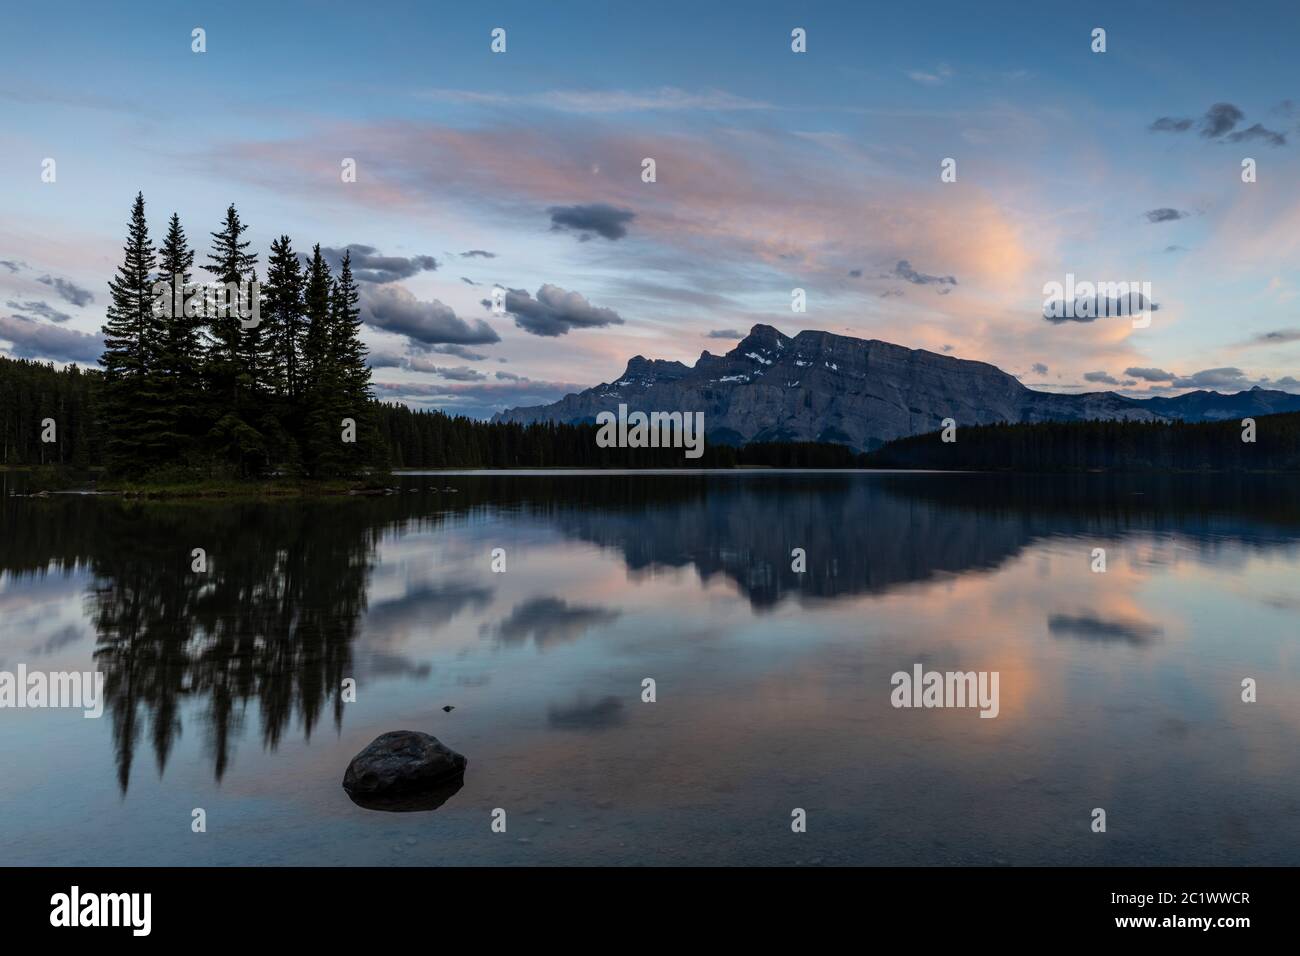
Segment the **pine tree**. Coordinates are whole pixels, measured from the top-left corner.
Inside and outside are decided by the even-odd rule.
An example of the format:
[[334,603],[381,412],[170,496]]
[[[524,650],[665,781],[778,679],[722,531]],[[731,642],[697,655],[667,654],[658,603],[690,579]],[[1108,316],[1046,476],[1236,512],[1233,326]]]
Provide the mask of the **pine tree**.
[[304,280],[300,261],[287,234],[272,242],[268,268],[264,316],[269,344],[269,355],[273,372],[272,377],[277,395],[291,401],[297,399],[302,387],[302,371],[301,367],[305,326]]
[[160,427],[153,414],[158,406],[149,377],[156,360],[158,332],[152,289],[156,252],[149,237],[142,192],[138,193],[133,205],[122,264],[109,284],[110,300],[103,332],[106,347],[99,361],[105,372],[104,414],[105,452],[110,467],[119,471],[140,471],[153,463],[160,438],[150,430]]
[[210,419],[213,423],[210,437],[222,457],[242,474],[262,469],[267,461],[264,437],[249,423],[254,417],[261,418],[265,408],[257,406],[258,364],[249,362],[249,357],[257,352],[260,339],[258,328],[244,329],[239,307],[247,308],[251,303],[235,293],[237,289],[246,295],[255,279],[256,255],[246,251],[251,242],[243,237],[247,230],[233,204],[228,207],[222,228],[212,234],[213,246],[206,269],[223,288],[217,290],[217,308],[207,321],[208,348],[205,372],[209,383]]
[[322,257],[319,244],[314,246],[305,279],[304,304],[307,325],[303,341],[302,372],[304,383],[303,391],[310,392],[315,389],[319,379],[324,373],[329,356],[331,315],[331,305],[330,298],[332,279],[329,268]]
[[164,435],[172,449],[174,458],[184,462],[191,458],[196,441],[202,431],[202,381],[201,318],[186,314],[185,303],[192,289],[192,271],[195,254],[189,245],[178,215],[173,213],[158,256],[159,280],[168,284],[168,295],[162,311],[159,360],[154,373],[161,379],[156,389],[165,399],[162,413],[169,423]]

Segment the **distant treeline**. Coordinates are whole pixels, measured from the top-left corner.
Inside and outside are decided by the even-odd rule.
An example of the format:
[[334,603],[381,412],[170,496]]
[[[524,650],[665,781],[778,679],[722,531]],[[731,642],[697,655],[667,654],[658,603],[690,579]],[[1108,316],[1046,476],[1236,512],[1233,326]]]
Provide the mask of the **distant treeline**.
[[723,468],[753,466],[813,468],[841,468],[857,466],[861,457],[845,446],[819,443],[755,443],[739,447],[706,442],[701,458],[687,459],[682,448],[602,448],[596,443],[597,425],[492,423],[451,416],[439,411],[414,411],[401,405],[382,405],[379,413],[380,432],[394,468],[479,467],[483,468],[542,467],[629,468]]
[[944,443],[939,432],[899,439],[863,457],[867,467],[1030,472],[1133,471],[1300,471],[1300,413],[1286,413],[1255,418],[1255,441],[1243,441],[1244,428],[1240,420],[1199,423],[1094,421],[1005,424],[958,427],[955,442]]

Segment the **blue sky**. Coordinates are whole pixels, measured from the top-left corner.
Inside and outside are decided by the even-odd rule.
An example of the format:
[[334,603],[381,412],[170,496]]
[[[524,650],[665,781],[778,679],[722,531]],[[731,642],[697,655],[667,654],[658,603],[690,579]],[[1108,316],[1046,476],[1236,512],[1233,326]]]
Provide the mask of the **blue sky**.
[[[632,354],[694,362],[701,350],[726,351],[754,323],[835,331],[992,362],[1039,388],[1165,394],[1203,385],[1229,391],[1256,384],[1300,390],[1300,83],[1294,61],[1300,14],[1294,4],[1258,4],[1245,16],[1208,3],[867,5],[858,3],[380,4],[49,4],[5,11],[0,52],[0,351],[61,361],[91,358],[132,197],[142,189],[155,234],[175,210],[202,252],[227,203],[236,202],[260,253],[283,231],[300,247],[369,248],[375,268],[363,296],[381,396],[478,415],[616,378]],[[1150,282],[1157,309],[1147,329],[1123,319],[1046,322],[1043,284],[1078,280]],[[506,316],[481,305],[494,283],[511,290]],[[956,159],[957,182],[939,182],[942,159]],[[807,312],[790,311],[791,289],[807,290]],[[807,53],[790,51],[793,28],[807,30]],[[342,159],[357,160],[357,182],[340,181]],[[494,27],[506,29],[506,53],[489,50]],[[641,181],[642,158],[655,158],[657,182]],[[1256,160],[1257,182],[1241,182],[1242,159]],[[1106,29],[1106,53],[1091,52],[1093,28]],[[193,28],[206,30],[207,52],[191,52]],[[57,161],[57,181],[41,182],[43,159]]]

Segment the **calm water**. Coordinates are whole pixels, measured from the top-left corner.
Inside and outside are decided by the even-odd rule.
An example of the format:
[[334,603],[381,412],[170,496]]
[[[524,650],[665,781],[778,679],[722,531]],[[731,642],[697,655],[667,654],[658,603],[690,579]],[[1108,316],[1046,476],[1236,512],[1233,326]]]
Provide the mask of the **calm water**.
[[[12,475],[0,501],[0,670],[103,670],[110,702],[99,721],[70,710],[0,710],[0,859],[7,864],[1177,864],[1300,863],[1300,509],[1293,481],[1079,479],[877,474],[451,475],[402,476],[400,495],[288,503],[143,503],[75,496],[17,497]],[[381,813],[354,806],[340,786],[348,760],[377,734],[397,728],[428,731],[469,757],[465,786],[436,812]],[[1000,716],[981,720],[974,710],[894,710],[889,676],[918,662],[931,669],[1000,671]],[[1242,677],[1259,680],[1259,703],[1240,702]],[[1107,809],[1108,833],[1090,832],[1091,808]],[[194,547],[209,554],[207,575],[189,572]],[[190,833],[192,808],[206,809],[208,833]],[[808,811],[807,833],[790,832],[794,807]],[[506,549],[507,572],[491,573],[491,549]],[[356,703],[339,700],[343,678],[357,679]],[[790,571],[794,547],[807,550],[807,573]],[[507,833],[490,832],[491,812],[507,810]],[[1107,549],[1107,573],[1090,571],[1095,547]],[[657,703],[641,702],[644,677],[657,681]]]

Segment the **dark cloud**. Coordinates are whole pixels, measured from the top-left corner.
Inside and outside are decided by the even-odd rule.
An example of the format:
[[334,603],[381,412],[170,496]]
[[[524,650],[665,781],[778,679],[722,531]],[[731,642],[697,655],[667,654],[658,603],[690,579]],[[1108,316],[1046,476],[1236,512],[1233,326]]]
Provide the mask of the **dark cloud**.
[[863,274],[863,270],[859,268],[848,271],[848,276],[854,278],[860,278]]
[[[1276,146],[1286,145],[1286,134],[1269,129],[1258,123],[1238,131],[1237,126],[1245,119],[1245,113],[1231,103],[1216,103],[1208,109],[1199,122],[1200,133],[1205,138],[1234,143],[1260,141]],[[1149,125],[1148,130],[1181,133],[1192,128],[1193,120],[1184,118],[1161,117]],[[1290,101],[1285,101],[1272,111],[1282,116],[1290,116],[1294,106]]]
[[1144,215],[1150,223],[1157,223],[1175,221],[1188,217],[1190,213],[1167,207],[1163,207],[1147,211]]
[[450,381],[463,382],[485,381],[488,375],[466,366],[450,367],[439,366],[432,359],[421,356],[412,356],[408,363],[408,368],[413,371],[439,374]]
[[370,289],[363,295],[363,319],[372,327],[408,336],[412,340],[427,345],[446,344],[469,345],[485,345],[500,341],[500,337],[492,327],[480,318],[469,322],[456,316],[453,310],[438,300],[426,301],[419,300],[408,290],[400,286],[381,285]]
[[1217,103],[1209,108],[1200,122],[1201,135],[1207,138],[1218,138],[1232,131],[1245,115],[1240,109],[1230,103]]
[[1084,380],[1089,382],[1113,385],[1119,385],[1118,380],[1104,371],[1087,372],[1083,376]]
[[613,309],[593,307],[580,293],[570,292],[551,284],[545,284],[539,288],[536,300],[525,291],[508,290],[505,296],[505,310],[513,316],[518,327],[531,334],[547,337],[561,336],[573,329],[602,327],[614,324],[623,324],[623,320]]
[[381,255],[376,248],[368,245],[355,244],[343,248],[321,247],[321,254],[333,271],[338,271],[345,253],[350,250],[353,274],[358,282],[381,284],[393,282],[412,277],[422,272],[436,270],[439,264],[433,256],[421,255],[409,257]]
[[954,347],[950,344],[945,344],[941,346],[944,353],[949,353],[954,351]]
[[75,306],[83,306],[93,301],[94,297],[91,292],[78,286],[74,283],[62,278],[45,275],[37,279],[37,281],[50,287],[62,298]]
[[39,358],[94,366],[103,351],[103,340],[100,335],[83,333],[20,316],[0,317],[0,340],[6,340],[12,343],[12,355],[22,358]]
[[462,258],[496,258],[496,254],[485,250],[473,249],[460,254]]
[[1220,367],[1196,372],[1191,375],[1174,379],[1173,385],[1180,388],[1209,389],[1228,388],[1245,389],[1255,383],[1241,369],[1233,367]]
[[595,204],[550,207],[547,211],[550,215],[553,231],[571,231],[577,233],[580,241],[587,241],[595,234],[609,240],[617,240],[627,235],[627,226],[637,215],[631,210],[620,209],[603,203]]
[[406,363],[406,356],[402,352],[381,348],[371,347],[368,352],[367,363],[371,368],[400,368]]
[[712,339],[741,339],[745,337],[745,333],[732,329],[718,329],[707,332],[705,337]]
[[40,316],[54,322],[60,323],[68,321],[71,316],[54,308],[43,301],[33,301],[21,302],[12,300],[7,302],[8,307],[22,312]]
[[462,277],[459,279],[464,283],[471,286],[477,286],[481,284],[467,277]]
[[[899,260],[892,273],[886,275],[885,278],[898,278],[917,285],[955,286],[958,284],[956,278],[950,275],[946,276],[932,275],[918,272],[913,268],[908,260]],[[941,293],[946,293],[951,289],[940,289]]]
[[1170,245],[1165,248],[1164,253],[1172,253],[1184,251],[1187,251],[1186,248],[1179,245]]
[[1123,374],[1140,380],[1150,382],[1169,382],[1174,380],[1177,376],[1173,373],[1158,368],[1138,367],[1128,367]]
[[1114,298],[1103,298],[1099,296],[1085,297],[1076,296],[1072,313],[1068,315],[1059,314],[1053,315],[1053,311],[1058,313],[1063,312],[1063,301],[1059,300],[1044,305],[1043,315],[1044,319],[1055,324],[1066,322],[1090,323],[1100,318],[1128,317],[1147,311],[1154,312],[1159,310],[1159,304],[1149,300],[1140,292],[1131,292],[1127,295]]
[[27,267],[24,263],[14,260],[0,260],[0,267],[4,267],[11,273],[15,273]]
[[512,373],[498,370],[495,374],[495,378],[502,381],[521,382],[526,382],[530,380],[525,377]]
[[1251,340],[1251,344],[1270,344],[1277,345],[1300,341],[1300,328],[1292,328],[1272,331],[1260,334]]
[[428,350],[436,353],[456,356],[469,361],[481,361],[489,358],[486,354],[474,351],[461,345],[453,344],[438,345],[430,346]]
[[1227,141],[1234,143],[1256,141],[1256,140],[1264,142],[1271,146],[1278,147],[1286,145],[1286,135],[1266,128],[1257,123],[1246,129],[1235,132],[1227,137]]
[[1036,361],[1031,367],[1031,371],[1039,375],[1044,375],[1048,373],[1049,369],[1047,365]]

